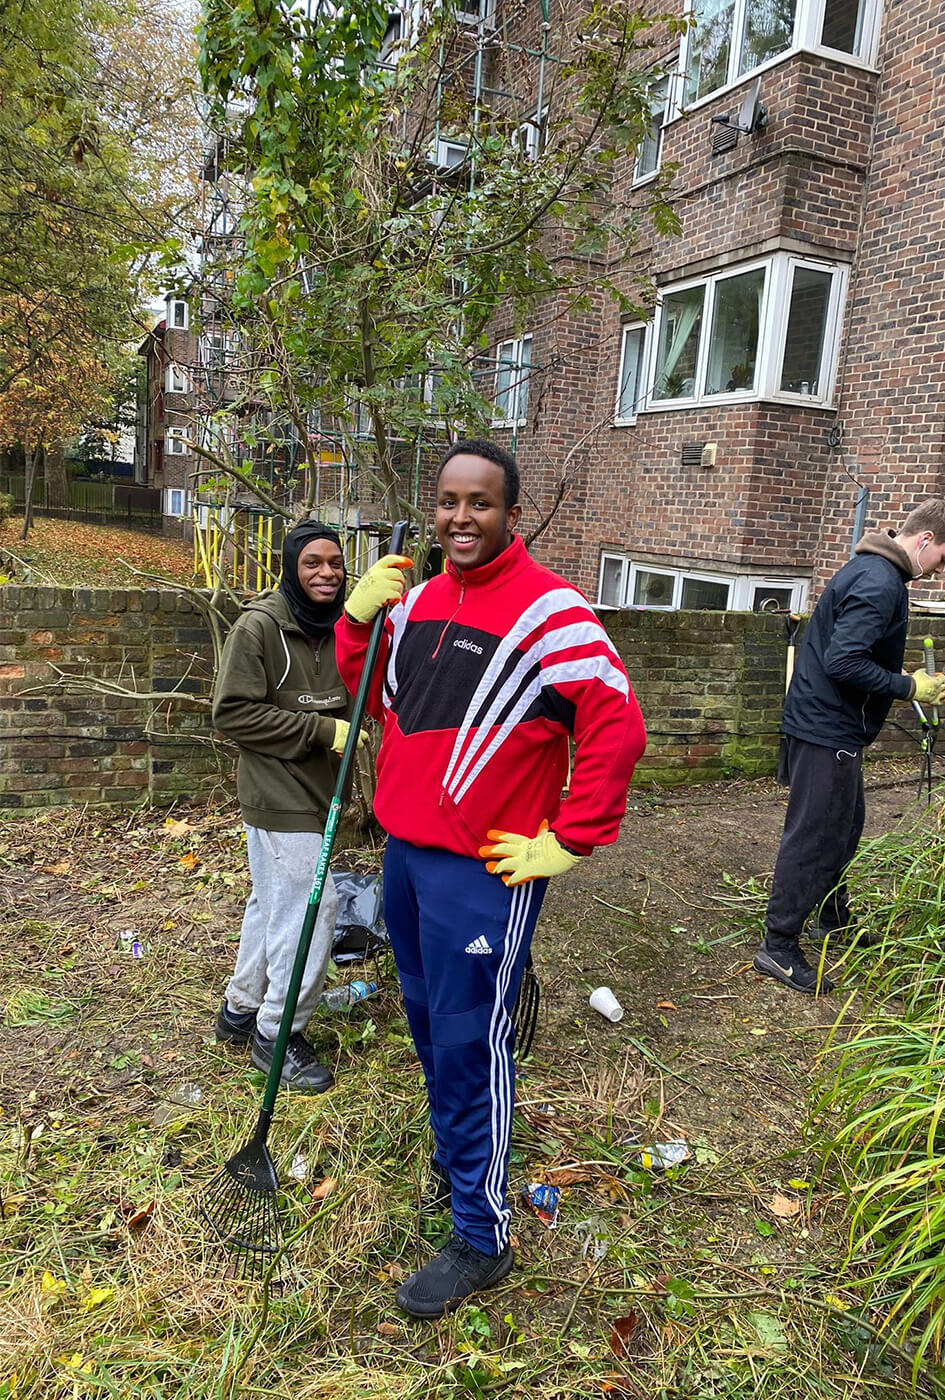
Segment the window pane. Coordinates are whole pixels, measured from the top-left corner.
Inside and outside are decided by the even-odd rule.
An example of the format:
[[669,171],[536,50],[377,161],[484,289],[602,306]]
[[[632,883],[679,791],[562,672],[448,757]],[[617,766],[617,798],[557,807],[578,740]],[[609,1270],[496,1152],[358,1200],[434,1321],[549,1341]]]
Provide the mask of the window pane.
[[791,586],[780,587],[765,584],[755,586],[752,596],[752,611],[757,612],[786,611],[790,609],[793,591]]
[[530,336],[524,338],[521,343],[520,366],[517,376],[518,386],[516,419],[525,419],[527,415],[529,380],[529,372],[531,367],[532,341]]
[[514,355],[515,342],[509,341],[499,345],[495,398],[496,417],[510,419],[513,408],[513,391],[517,373]]
[[674,575],[641,570],[636,573],[634,583],[633,602],[635,606],[671,608],[673,603]]
[[859,55],[861,53],[863,20],[867,0],[826,0],[822,36],[822,42],[824,46]]
[[721,280],[717,284],[705,390],[707,394],[754,389],[760,318],[765,282],[765,269],[760,269]]
[[605,557],[602,562],[599,602],[608,606],[619,607],[623,604],[622,591],[622,580],[624,568],[624,564],[622,560],[615,558]]
[[618,418],[628,418],[634,416],[637,410],[640,390],[640,373],[644,334],[643,326],[624,330],[622,359],[617,411]]
[[703,0],[696,13],[696,25],[690,36],[689,45],[687,83],[685,101],[692,102],[725,85],[727,79],[734,5],[734,0]]
[[731,586],[727,583],[683,577],[682,587],[681,608],[685,610],[726,610]]
[[655,376],[654,399],[691,398],[695,392],[695,374],[701,331],[705,286],[700,285],[681,292],[668,295],[663,300],[660,332]]
[[640,178],[656,171],[659,165],[661,136],[667,98],[668,78],[664,76],[653,86],[650,96],[651,123],[646,136],[640,146],[634,178]]
[[792,44],[796,4],[796,0],[748,0],[746,22],[739,67],[739,74],[750,72],[768,59],[788,49]]
[[794,272],[781,381],[781,391],[814,395],[818,394],[832,274],[812,269],[797,267]]

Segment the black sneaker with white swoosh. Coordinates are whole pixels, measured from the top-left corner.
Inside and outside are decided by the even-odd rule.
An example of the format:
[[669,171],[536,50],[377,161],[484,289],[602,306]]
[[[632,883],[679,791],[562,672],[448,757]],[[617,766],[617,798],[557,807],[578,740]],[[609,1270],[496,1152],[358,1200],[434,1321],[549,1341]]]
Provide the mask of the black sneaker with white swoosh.
[[773,978],[797,991],[810,995],[824,994],[833,990],[835,984],[824,974],[819,974],[818,970],[809,963],[798,943],[784,940],[773,946],[766,938],[753,958],[753,966],[756,971]]

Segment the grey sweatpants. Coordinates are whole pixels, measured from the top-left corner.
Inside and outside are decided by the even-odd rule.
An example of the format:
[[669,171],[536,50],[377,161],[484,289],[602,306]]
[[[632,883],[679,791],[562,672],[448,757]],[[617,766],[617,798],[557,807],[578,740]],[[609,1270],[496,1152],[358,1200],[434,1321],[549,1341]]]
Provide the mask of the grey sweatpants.
[[[224,995],[230,1008],[238,1012],[257,1010],[257,1029],[264,1038],[276,1038],[323,837],[313,832],[273,832],[246,825],[247,851],[253,888],[243,918],[236,968]],[[328,873],[309,952],[292,1030],[303,1031],[318,1002],[330,953],[338,903],[334,883]]]

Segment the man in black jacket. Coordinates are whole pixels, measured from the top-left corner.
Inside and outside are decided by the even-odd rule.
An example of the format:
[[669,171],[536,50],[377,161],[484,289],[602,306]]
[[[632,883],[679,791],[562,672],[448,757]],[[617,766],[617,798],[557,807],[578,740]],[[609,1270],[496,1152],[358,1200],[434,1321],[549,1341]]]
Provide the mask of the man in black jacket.
[[902,672],[908,621],[908,581],[933,575],[945,566],[945,498],[929,497],[909,514],[900,531],[868,531],[856,546],[855,556],[829,582],[808,624],[785,703],[782,721],[782,758],[791,790],[767,911],[765,938],[754,959],[754,969],[808,995],[831,990],[833,984],[813,968],[800,948],[800,935],[809,916],[818,909],[824,935],[849,928],[851,918],[843,875],[862,834],[865,812],[862,775],[863,750],[876,738],[895,699],[934,704],[942,699],[945,676],[929,677],[922,667],[910,675]]

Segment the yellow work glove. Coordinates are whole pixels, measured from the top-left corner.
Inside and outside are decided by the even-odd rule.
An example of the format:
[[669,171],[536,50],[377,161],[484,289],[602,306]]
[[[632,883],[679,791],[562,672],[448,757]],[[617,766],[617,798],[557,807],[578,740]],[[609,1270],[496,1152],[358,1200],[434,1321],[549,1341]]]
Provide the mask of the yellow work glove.
[[[349,722],[343,719],[334,719],[335,731],[330,746],[331,750],[339,756],[343,755],[350,728]],[[367,742],[367,733],[363,730],[359,730],[357,744],[358,749],[364,747]]]
[[517,834],[495,830],[487,831],[487,837],[495,845],[480,847],[479,856],[488,858],[485,866],[490,873],[500,875],[506,886],[513,886],[538,878],[546,878],[565,873],[578,863],[581,857],[563,848],[548,827],[547,821],[543,821],[537,835],[531,838]]
[[942,701],[945,690],[945,675],[939,672],[933,675],[928,675],[924,668],[920,668],[911,674],[915,685],[913,697],[920,705],[936,705]]
[[398,601],[403,592],[405,583],[402,570],[413,567],[413,559],[401,555],[389,554],[384,556],[361,577],[345,604],[345,610],[351,618],[362,623],[370,622],[384,605]]

